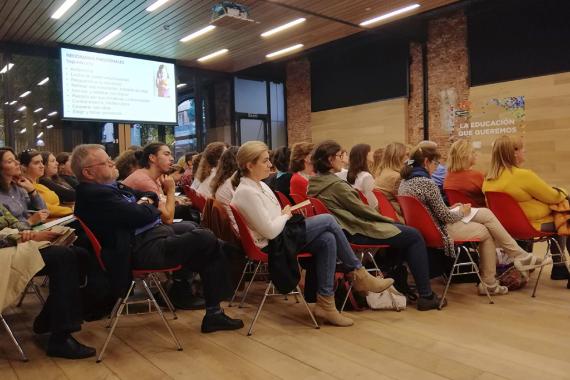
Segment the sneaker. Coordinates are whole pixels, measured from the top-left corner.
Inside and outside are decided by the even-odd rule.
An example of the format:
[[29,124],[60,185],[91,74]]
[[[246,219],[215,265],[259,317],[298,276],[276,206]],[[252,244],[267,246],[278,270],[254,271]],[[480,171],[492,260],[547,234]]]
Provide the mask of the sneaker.
[[201,333],[209,333],[222,330],[233,330],[240,329],[244,327],[243,321],[239,319],[233,319],[228,316],[223,312],[209,315],[205,315],[202,321],[201,328]]
[[502,286],[499,282],[495,282],[495,284],[491,285],[485,285],[487,284],[480,283],[477,285],[478,289],[478,294],[481,296],[486,296],[485,287],[486,287],[490,295],[504,295],[508,293],[508,289],[506,286]]
[[570,274],[567,267],[566,267],[566,263],[562,264],[553,265],[551,273],[551,280],[565,280],[570,278]]
[[[422,311],[426,311],[435,309],[439,309],[439,306],[441,302],[441,298],[436,294],[432,293],[431,297],[419,297],[417,301],[417,310]],[[442,305],[441,308],[447,306],[447,302],[448,301],[444,300]]]

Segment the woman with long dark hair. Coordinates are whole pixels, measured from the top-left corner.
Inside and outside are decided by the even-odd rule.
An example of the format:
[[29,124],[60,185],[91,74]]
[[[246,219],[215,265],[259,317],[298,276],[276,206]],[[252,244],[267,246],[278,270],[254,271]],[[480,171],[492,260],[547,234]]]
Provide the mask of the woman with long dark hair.
[[192,186],[196,191],[206,197],[210,197],[213,195],[211,191],[211,182],[215,175],[218,162],[221,156],[226,149],[226,144],[222,142],[214,142],[207,145],[204,151],[202,152],[200,161],[197,170],[194,174],[194,179]]
[[349,166],[347,176],[347,182],[364,194],[369,205],[375,209],[378,209],[378,202],[376,197],[373,192],[375,185],[374,179],[369,170],[369,165],[372,164],[373,156],[370,145],[366,144],[356,144],[351,150],[349,156]]
[[70,158],[72,153],[66,152],[61,152],[56,155],[56,160],[58,163],[58,171],[59,177],[66,181],[71,187],[75,189],[79,182],[73,173],[71,169],[71,162]]
[[59,176],[59,165],[55,156],[51,152],[45,151],[41,153],[44,166],[44,175],[39,180],[40,183],[56,193],[60,199],[61,202],[66,203],[71,203],[75,202],[75,191],[73,187],[67,183],[64,179]]

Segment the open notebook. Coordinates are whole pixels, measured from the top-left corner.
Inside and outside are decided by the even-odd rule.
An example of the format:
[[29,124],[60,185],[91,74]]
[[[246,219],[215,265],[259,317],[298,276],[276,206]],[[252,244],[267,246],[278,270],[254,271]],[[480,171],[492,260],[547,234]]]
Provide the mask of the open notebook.
[[33,228],[35,230],[44,230],[49,229],[57,225],[65,225],[70,223],[74,221],[75,219],[74,215],[71,215],[56,219],[55,219],[45,223],[38,225]]

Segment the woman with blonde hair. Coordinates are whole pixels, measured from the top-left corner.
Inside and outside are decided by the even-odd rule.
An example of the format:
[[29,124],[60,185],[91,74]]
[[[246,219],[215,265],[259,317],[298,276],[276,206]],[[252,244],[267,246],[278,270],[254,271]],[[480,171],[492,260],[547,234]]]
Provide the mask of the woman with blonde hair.
[[382,160],[384,149],[385,148],[377,148],[373,153],[373,161],[371,166],[370,167],[370,172],[373,176],[375,179],[380,173],[380,168]]
[[[552,211],[549,206],[557,204],[568,197],[568,192],[563,189],[552,187],[531,170],[519,167],[525,162],[525,151],[522,139],[505,135],[500,137],[493,143],[490,169],[483,184],[483,192],[491,191],[507,193],[517,201],[530,222],[538,230],[554,232],[555,228]],[[553,266],[551,279],[569,279],[569,272],[565,265]],[[566,237],[559,237],[559,244],[568,246]],[[560,253],[557,246],[552,245],[552,254]],[[560,256],[554,256],[555,262],[559,262]]]
[[482,189],[484,178],[484,174],[471,168],[476,164],[478,156],[478,152],[474,149],[470,140],[466,139],[461,139],[456,141],[451,145],[448,156],[447,167],[448,173],[444,181],[444,190],[455,190],[465,194],[468,197],[473,200],[472,206],[479,207],[486,207],[485,198]]
[[306,142],[301,142],[293,145],[291,149],[290,170],[292,174],[290,185],[290,194],[294,194],[298,195],[302,198],[306,199],[307,190],[310,176],[314,175],[313,167],[311,161],[311,153],[314,147],[314,144]]
[[348,276],[353,279],[353,287],[359,291],[366,291],[380,292],[390,287],[393,283],[393,279],[381,279],[370,275],[352,250],[343,232],[333,217],[328,214],[319,215],[307,218],[291,226],[288,222],[292,215],[290,205],[281,210],[279,201],[271,190],[263,181],[270,173],[271,165],[267,146],[259,141],[249,141],[242,145],[237,154],[238,171],[232,178],[233,185],[237,187],[231,203],[243,216],[252,234],[255,244],[262,250],[269,254],[272,246],[271,241],[281,235],[284,239],[288,239],[287,243],[296,244],[297,252],[311,252],[315,263],[317,282],[317,300],[314,311],[316,317],[336,326],[349,326],[353,324],[352,320],[336,310],[334,297],[334,277],[337,259],[349,268]]
[[471,205],[462,203],[458,208],[449,209],[444,202],[437,186],[431,179],[431,174],[438,168],[440,155],[434,145],[417,146],[410,154],[410,159],[401,171],[402,182],[399,189],[399,195],[411,196],[416,198],[426,207],[436,226],[441,232],[445,245],[446,254],[453,255],[453,240],[463,240],[475,238],[480,239],[479,247],[480,259],[479,268],[482,281],[478,286],[478,295],[486,295],[485,286],[490,294],[499,295],[508,293],[508,288],[500,284],[495,277],[496,271],[496,246],[501,247],[509,257],[513,258],[515,267],[522,272],[548,264],[549,260],[544,261],[519,247],[490,210],[486,208],[478,208],[476,213],[468,223],[464,223],[462,219],[471,214]]
[[407,156],[407,147],[403,144],[398,142],[394,142],[387,145],[384,149],[381,163],[378,168],[378,174],[375,180],[375,185],[386,197],[390,202],[400,218],[400,221],[403,222],[401,210],[396,198],[401,181],[400,170]]

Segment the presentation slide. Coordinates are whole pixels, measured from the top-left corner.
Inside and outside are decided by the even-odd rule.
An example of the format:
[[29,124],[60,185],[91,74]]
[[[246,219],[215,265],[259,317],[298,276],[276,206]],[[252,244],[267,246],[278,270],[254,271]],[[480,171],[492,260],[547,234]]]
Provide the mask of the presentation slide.
[[63,95],[63,117],[69,119],[80,119],[133,122],[177,123],[175,69],[174,64],[78,50],[61,48],[61,56]]

